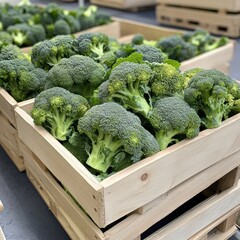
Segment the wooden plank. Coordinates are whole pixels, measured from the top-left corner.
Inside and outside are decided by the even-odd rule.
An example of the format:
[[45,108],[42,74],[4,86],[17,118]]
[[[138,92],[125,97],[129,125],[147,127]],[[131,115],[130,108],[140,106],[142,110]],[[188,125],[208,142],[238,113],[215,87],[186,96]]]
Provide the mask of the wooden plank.
[[92,4],[96,4],[97,5],[110,7],[122,9],[136,8],[148,6],[153,6],[156,4],[155,0],[147,0],[149,1],[141,0],[136,1],[132,0],[90,0],[91,5]]
[[199,205],[198,207],[194,208],[161,229],[157,231],[146,239],[149,240],[160,240],[162,239],[167,240],[174,239],[183,240],[188,239],[202,229],[206,227],[211,223],[222,216],[226,213],[239,206],[240,200],[240,183],[238,186],[230,190],[225,191],[206,201]]
[[6,239],[3,232],[2,228],[0,226],[0,240],[6,240]]
[[208,9],[222,9],[235,12],[240,11],[240,4],[239,0],[229,0],[225,1],[211,0],[212,1],[206,0],[200,0],[202,1],[194,0],[157,0],[156,3],[159,4],[166,4],[183,6],[190,7],[194,7]]
[[208,240],[226,240],[230,238],[232,236],[237,232],[237,228],[234,226],[227,231],[223,233],[219,232],[216,232],[216,233],[209,236]]
[[224,221],[220,224],[217,227],[217,229],[221,232],[225,232],[232,228],[235,225],[236,221],[236,216],[239,209],[239,207],[236,212],[235,212]]
[[[208,240],[208,233],[209,233],[215,228],[219,226],[222,222],[224,222],[230,217],[233,215],[236,215],[237,210],[238,212],[239,207],[233,209],[224,215],[213,222],[196,234],[188,239],[189,240],[199,240],[206,236],[207,236],[206,240],[207,238]],[[225,229],[225,233],[227,231],[234,226],[234,222],[228,229]]]
[[116,225],[105,233],[108,239],[112,240],[116,240],[121,239],[126,240],[131,239],[134,235],[139,235],[161,219],[162,219],[186,202],[193,197],[208,187],[213,183],[218,180],[230,171],[238,166],[240,161],[240,152],[238,152],[228,157],[217,163],[205,170],[197,174],[191,178],[180,184],[146,205],[130,216]]

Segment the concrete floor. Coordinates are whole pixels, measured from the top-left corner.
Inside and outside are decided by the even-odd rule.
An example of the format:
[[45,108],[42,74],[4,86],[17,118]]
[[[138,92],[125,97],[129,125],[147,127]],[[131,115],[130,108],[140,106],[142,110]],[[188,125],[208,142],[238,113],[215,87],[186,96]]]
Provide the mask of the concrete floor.
[[[0,225],[3,229],[7,240],[68,240],[69,238],[61,226],[47,207],[37,192],[28,180],[25,173],[19,173],[6,154],[0,146],[0,197],[6,209],[0,214]],[[152,9],[136,13],[120,11],[108,8],[102,8],[102,10],[107,12],[116,17],[125,18],[147,23],[158,25],[156,21],[154,9]],[[234,57],[231,63],[230,71],[229,75],[237,79],[240,79],[239,63],[240,61],[240,40],[237,40]],[[69,8],[73,8],[77,7],[77,3],[65,3],[55,0],[55,2],[59,3],[64,7]],[[49,0],[32,0],[33,3],[47,4]],[[237,234],[230,239],[235,240],[240,239],[240,234],[238,231]]]

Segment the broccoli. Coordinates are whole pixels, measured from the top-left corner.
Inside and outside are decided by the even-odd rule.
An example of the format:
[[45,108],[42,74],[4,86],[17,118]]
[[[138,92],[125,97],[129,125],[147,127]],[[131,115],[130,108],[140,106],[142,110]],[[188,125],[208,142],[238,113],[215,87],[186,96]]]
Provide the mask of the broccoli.
[[190,107],[183,99],[174,96],[172,97],[165,97],[161,98],[155,102],[153,109],[149,117],[149,120],[155,131],[155,136],[159,144],[160,149],[163,150],[167,148],[169,144],[176,143],[179,141],[176,137],[179,135],[182,135],[189,139],[196,137],[199,133],[201,121],[195,110]]
[[0,61],[0,86],[10,93],[10,94],[17,102],[22,101],[27,99],[37,94],[42,91],[45,83],[46,75],[45,71],[41,69],[36,69],[29,61],[15,58],[11,60],[4,60]]
[[134,48],[135,51],[142,54],[143,55],[143,59],[144,61],[153,62],[158,62],[160,63],[167,59],[167,55],[162,52],[159,48],[142,44],[143,45],[135,45]]
[[24,59],[26,60],[28,59],[27,55],[22,52],[20,48],[14,45],[5,43],[0,41],[0,61],[5,60],[11,60],[16,58],[20,59]]
[[144,36],[141,34],[137,34],[135,35],[134,35],[131,41],[132,44],[135,45],[142,45],[142,44],[155,47],[157,43],[157,41],[151,40],[153,41],[146,40]]
[[53,38],[49,40],[46,40],[42,42],[40,42],[34,45],[31,52],[31,59],[33,64],[37,67],[44,68],[42,69],[48,70],[53,66],[59,62],[62,58],[68,58],[71,56],[76,54],[76,52],[74,51],[72,46],[74,38],[73,36],[66,36],[62,35]]
[[238,98],[239,91],[239,87],[238,83],[225,74],[217,70],[205,70],[198,73],[191,78],[184,92],[184,98],[192,108],[194,108],[201,118],[202,120],[202,124],[207,128],[214,128],[220,126],[221,122],[228,117],[228,115],[234,103],[234,100]]
[[115,67],[112,71],[109,77],[108,81],[108,91],[104,91],[104,95],[100,95],[100,99],[109,92],[109,96],[107,99],[110,101],[115,101],[123,105],[126,109],[130,109],[135,112],[147,117],[152,108],[151,103],[151,99],[149,99],[149,89],[148,85],[153,75],[151,68],[146,64],[140,64],[132,62],[123,62]]
[[104,69],[111,69],[111,68],[116,61],[117,59],[116,55],[113,51],[109,51],[109,52],[104,53],[101,57],[99,62],[106,68]]
[[150,156],[159,151],[158,144],[156,140],[146,129],[142,127],[140,119],[135,115],[133,113],[129,112],[120,105],[114,102],[110,102],[99,105],[97,105],[89,109],[78,121],[78,131],[87,135],[92,143],[92,149],[86,163],[94,169],[100,172],[106,172],[115,158],[119,158],[124,159],[126,155],[130,154],[131,156],[132,163],[139,161],[141,158]]
[[178,68],[176,68],[170,64],[166,63],[152,63],[151,66],[153,73],[153,77],[151,80],[150,84],[152,95],[152,96],[157,97],[167,96],[180,95],[178,96],[183,95],[184,83],[184,78]]
[[186,87],[191,78],[198,73],[204,70],[205,69],[199,68],[194,68],[190,69],[186,71],[183,73],[184,81],[184,86]]
[[34,121],[37,125],[41,125],[47,129],[54,137],[60,141],[65,141],[71,134],[74,129],[74,124],[77,123],[78,119],[83,116],[85,112],[89,109],[89,103],[83,96],[72,93],[65,89],[59,87],[55,87],[50,89],[42,91],[41,93],[36,96],[32,110],[31,115]]
[[12,37],[8,32],[4,31],[0,31],[0,41],[3,42],[8,43],[12,43],[13,41]]
[[66,21],[69,26],[71,34],[72,33],[76,33],[80,31],[81,29],[81,25],[77,18],[74,17],[70,15],[64,15],[63,20]]
[[64,147],[70,152],[83,164],[87,161],[88,155],[86,151],[87,146],[86,148],[87,143],[86,136],[82,134],[80,134],[76,131],[73,131],[73,132],[66,141],[61,142]]
[[33,25],[21,24],[17,24],[7,28],[7,32],[12,36],[14,44],[15,44],[21,47],[22,46],[31,46],[40,41],[42,41],[46,39],[45,29],[44,29],[42,25]]
[[199,54],[209,51],[224,45],[228,43],[229,39],[226,37],[217,38],[211,35],[208,31],[201,29],[197,29],[194,31],[190,32],[186,32],[182,37],[185,41],[197,47],[198,53]]
[[161,49],[164,53],[168,54],[168,58],[181,62],[188,59],[192,58],[197,55],[197,48],[191,44],[184,41],[180,36],[176,35],[171,35],[173,36],[163,38],[158,41],[156,46]]
[[97,33],[89,32],[87,33],[82,34],[74,41],[74,45],[75,51],[82,55],[91,57],[92,58],[97,61],[101,59],[105,52],[109,51],[109,45],[108,47],[109,41],[109,39],[107,35],[103,33]]
[[82,30],[84,30],[95,26],[96,24],[96,14],[98,10],[97,6],[91,5],[86,8],[82,8],[78,10],[77,15],[78,21],[80,22]]
[[66,21],[61,19],[61,20],[56,21],[53,27],[53,32],[54,36],[61,35],[67,35],[71,34],[71,30],[70,27]]
[[67,59],[65,58],[59,61],[59,63],[52,67],[49,71],[47,75],[46,84],[45,88],[56,86],[64,88],[72,92],[80,94],[88,99],[92,96],[93,92],[104,80],[106,72],[103,66],[95,61],[89,57],[80,55],[74,55]]

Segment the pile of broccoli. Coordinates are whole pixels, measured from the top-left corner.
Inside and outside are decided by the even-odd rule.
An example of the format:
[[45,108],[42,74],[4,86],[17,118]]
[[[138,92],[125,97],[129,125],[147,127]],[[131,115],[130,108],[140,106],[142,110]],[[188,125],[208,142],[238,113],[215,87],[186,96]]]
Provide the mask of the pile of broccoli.
[[105,24],[111,22],[111,17],[105,13],[101,13],[96,6],[92,5],[85,7],[80,7],[75,10],[66,10],[54,3],[50,3],[44,8],[37,5],[33,4],[28,0],[22,0],[15,6],[8,4],[0,4],[0,40],[10,42],[12,42],[20,47],[31,46],[40,41],[51,38],[58,35],[68,35],[96,26]]

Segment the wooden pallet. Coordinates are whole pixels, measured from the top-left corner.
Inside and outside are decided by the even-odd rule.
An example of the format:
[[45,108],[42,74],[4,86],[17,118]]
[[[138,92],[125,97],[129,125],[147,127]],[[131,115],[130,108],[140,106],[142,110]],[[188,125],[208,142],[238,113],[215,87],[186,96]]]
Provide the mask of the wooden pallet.
[[109,7],[118,9],[134,11],[134,12],[139,11],[146,9],[146,7],[151,7],[156,5],[156,1],[154,0],[147,0],[149,1],[143,0],[90,0],[90,3],[93,4],[101,6]]
[[240,13],[230,13],[221,9],[217,9],[215,10],[199,8],[188,7],[180,5],[175,5],[167,4],[163,1],[159,0],[156,8],[156,12],[157,20],[160,24],[164,24],[192,29],[201,28],[205,29],[214,34],[223,35],[231,37],[240,37]]
[[21,152],[21,149],[19,148],[18,139],[17,126],[15,118],[14,109],[17,105],[17,102],[2,88],[0,88],[0,124],[1,128],[0,133],[0,144],[6,152],[19,171],[21,171],[25,170],[23,159]]
[[[26,168],[27,176],[38,191],[50,209],[66,231],[72,240],[90,240],[94,239],[99,240],[133,240],[140,239],[142,233],[154,224],[165,217],[192,197],[205,187],[208,186],[220,176],[221,176],[216,183],[214,193],[205,200],[192,208],[172,222],[165,226],[156,231],[149,235],[145,240],[162,239],[176,239],[181,240],[192,239],[201,239],[193,236],[204,236],[210,231],[212,236],[206,239],[224,239],[223,236],[230,236],[234,234],[236,229],[232,220],[239,208],[240,200],[240,185],[237,185],[239,177],[239,169],[236,168],[227,174],[222,176],[229,167],[235,157],[230,159],[228,163],[224,161],[198,174],[189,180],[181,184],[165,194],[156,199],[142,208],[127,215],[116,223],[112,224],[105,229],[98,228],[92,221],[76,204],[73,200],[63,189],[61,185],[41,161],[23,144],[24,151],[26,156]],[[168,231],[170,235],[175,234],[180,234],[178,238],[168,237]],[[213,238],[213,230],[215,235],[222,238]],[[185,233],[181,233],[183,228]],[[211,180],[207,179],[210,175]]]
[[[16,116],[19,132],[19,136],[21,140],[30,150],[29,154],[23,152],[24,160],[30,164],[40,161],[40,165],[44,165],[44,172],[48,171],[51,174],[69,190],[74,197],[98,226],[102,228],[107,226],[115,221],[140,208],[144,212],[148,212],[149,206],[155,205],[171,192],[175,187],[179,187],[187,180],[191,181],[193,177],[207,170],[211,171],[217,164],[225,164],[224,168],[219,171],[215,169],[212,173],[204,177],[210,184],[236,168],[240,165],[240,146],[239,142],[240,120],[240,114],[234,116],[223,122],[219,128],[202,131],[199,136],[191,140],[184,140],[153,156],[143,160],[106,179],[99,183],[91,173],[71,154],[55,139],[43,128],[34,124],[32,119],[27,112],[31,109],[31,104],[15,108]],[[190,188],[183,187],[190,190],[189,195],[185,192],[182,200],[178,201],[184,202],[199,192],[202,187],[204,180],[196,182],[202,186],[195,187],[191,183]],[[148,222],[150,223],[155,218],[151,218]],[[169,205],[173,207],[176,201]],[[181,188],[178,194],[183,192]],[[199,149],[204,149],[204,151],[199,151]],[[227,143],[224,139],[228,139]]]

